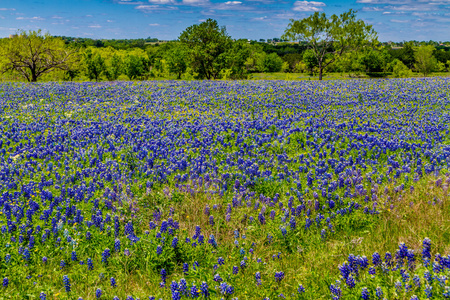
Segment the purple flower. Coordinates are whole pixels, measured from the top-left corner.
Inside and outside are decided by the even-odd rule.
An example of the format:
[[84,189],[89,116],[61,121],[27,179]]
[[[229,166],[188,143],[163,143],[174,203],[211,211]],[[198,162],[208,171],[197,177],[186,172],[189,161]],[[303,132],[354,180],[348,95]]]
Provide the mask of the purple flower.
[[63,278],[63,283],[66,291],[68,294],[71,290],[71,286],[70,281],[67,275],[64,275]]
[[101,289],[97,289],[95,294],[97,299],[100,298],[102,294],[102,290]]
[[283,271],[279,271],[281,272],[275,272],[275,281],[277,282],[281,282],[283,280],[285,275]]
[[111,277],[110,279],[111,287],[115,288],[116,286],[116,282],[115,278]]

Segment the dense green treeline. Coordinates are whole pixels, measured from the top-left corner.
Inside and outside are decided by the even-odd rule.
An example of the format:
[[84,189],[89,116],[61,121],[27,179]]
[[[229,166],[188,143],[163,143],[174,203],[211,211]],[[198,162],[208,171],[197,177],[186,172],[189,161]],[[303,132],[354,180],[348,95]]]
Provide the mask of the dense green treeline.
[[[450,48],[446,43],[413,41],[397,43],[364,42],[352,51],[342,52],[336,55],[338,44],[330,43],[326,48],[326,55],[320,58],[308,42],[278,40],[274,42],[242,40],[234,40],[227,33],[225,27],[220,27],[215,20],[210,19],[202,23],[186,28],[175,41],[159,41],[154,38],[127,40],[96,40],[83,38],[55,37],[39,32],[19,32],[16,36],[0,40],[2,80],[87,80],[96,81],[166,79],[247,79],[252,77],[252,73],[269,73],[273,72],[304,73],[312,76],[318,73],[344,73],[353,76],[367,75],[371,77],[410,77],[415,72],[425,76],[433,72],[450,72]],[[36,56],[37,49],[46,49],[36,61],[29,58]],[[35,47],[30,53],[26,51],[23,43],[29,43]],[[50,65],[38,65],[51,60]],[[13,61],[22,61],[14,65]]]

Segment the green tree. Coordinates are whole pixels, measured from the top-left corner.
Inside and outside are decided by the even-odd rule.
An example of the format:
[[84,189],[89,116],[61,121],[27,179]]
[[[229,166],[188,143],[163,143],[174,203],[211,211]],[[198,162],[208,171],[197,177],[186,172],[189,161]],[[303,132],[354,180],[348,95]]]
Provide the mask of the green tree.
[[394,58],[397,58],[401,60],[409,69],[413,69],[415,61],[414,50],[414,42],[412,41],[408,41],[410,42],[405,42],[399,52],[399,56]]
[[233,42],[230,48],[223,55],[225,58],[224,65],[225,69],[222,69],[222,78],[223,80],[225,76],[230,79],[246,79],[248,76],[248,59],[251,57],[253,46],[247,43],[247,40],[240,40]]
[[356,19],[356,12],[351,9],[347,12],[343,13],[339,16],[333,14],[328,20],[325,13],[316,12],[309,17],[301,20],[291,20],[282,37],[282,39],[288,40],[305,41],[309,43],[309,47],[313,52],[317,60],[319,75],[319,80],[322,80],[322,75],[324,68],[333,63],[341,56],[345,53],[356,49],[376,40],[376,34],[371,25],[364,24],[364,21]]
[[404,77],[410,77],[412,76],[412,72],[401,60],[397,59],[395,59],[392,63],[393,68],[392,73],[393,71],[393,77],[399,78]]
[[64,70],[68,70],[76,57],[74,50],[70,50],[66,48],[65,43],[61,38],[53,37],[48,33],[42,34],[41,30],[36,31],[18,31],[17,34],[10,38],[5,38],[1,40],[0,45],[1,69],[3,73],[10,71],[18,73],[25,79],[30,82],[35,82],[43,75],[57,69]]
[[224,54],[231,48],[232,44],[231,38],[227,33],[225,27],[219,27],[219,26],[216,20],[209,19],[200,24],[196,24],[189,27],[184,30],[179,37],[179,41],[181,42],[189,49],[191,61],[191,67],[198,75],[200,79],[217,79],[220,75],[220,71],[226,67]]
[[369,48],[364,51],[361,55],[359,59],[359,63],[365,68],[366,73],[380,73],[386,72],[388,63],[390,60],[390,54],[385,50],[378,50]]
[[128,79],[133,80],[141,78],[147,73],[147,69],[146,67],[147,63],[145,57],[132,54],[128,54],[125,58],[124,63],[124,68],[125,74],[130,78]]
[[425,46],[421,46],[415,49],[414,56],[416,62],[415,65],[416,69],[420,72],[425,76],[434,70],[437,64],[437,60],[436,59],[433,55],[433,51],[435,50],[434,46],[429,45]]
[[314,70],[318,65],[317,58],[313,50],[307,49],[303,54],[303,62],[306,66],[306,67],[309,71],[310,75],[312,75],[314,74]]
[[108,80],[110,81],[117,80],[118,78],[122,73],[123,63],[122,58],[118,54],[114,53],[111,58],[109,62],[106,65],[105,70],[105,74]]
[[281,69],[283,64],[283,60],[275,53],[271,53],[271,54],[266,55],[263,60],[263,66],[264,72],[279,72]]
[[101,75],[105,70],[105,61],[97,50],[95,52],[90,48],[88,48],[85,52],[83,56],[84,63],[85,65],[85,72],[89,79],[92,80],[98,81],[99,80]]
[[185,72],[187,68],[189,63],[189,59],[188,52],[184,45],[180,43],[174,43],[170,49],[165,53],[165,59],[168,66],[169,72],[177,75],[177,79],[181,79],[181,75]]

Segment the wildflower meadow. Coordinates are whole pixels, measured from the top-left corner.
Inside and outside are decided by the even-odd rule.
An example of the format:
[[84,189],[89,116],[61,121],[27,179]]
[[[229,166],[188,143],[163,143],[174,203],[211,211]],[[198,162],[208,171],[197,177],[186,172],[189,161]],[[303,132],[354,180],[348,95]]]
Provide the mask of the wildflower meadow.
[[0,299],[208,299],[450,299],[450,206],[449,201],[450,169],[450,78],[329,81],[180,81],[52,83],[0,83]]

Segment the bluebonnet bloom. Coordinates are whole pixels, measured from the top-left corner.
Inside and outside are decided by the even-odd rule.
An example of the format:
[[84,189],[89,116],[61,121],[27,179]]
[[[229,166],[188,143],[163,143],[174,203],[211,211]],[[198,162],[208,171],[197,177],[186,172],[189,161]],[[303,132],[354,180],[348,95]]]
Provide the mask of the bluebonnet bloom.
[[186,274],[188,273],[189,269],[189,264],[187,263],[183,263],[183,273]]
[[64,275],[63,278],[63,282],[66,292],[70,292],[71,290],[71,286],[70,281],[67,275]]
[[77,261],[78,260],[77,255],[75,251],[72,251],[71,256],[72,261]]
[[297,229],[296,228],[296,221],[295,217],[291,217],[290,221],[289,222],[290,228],[293,230]]
[[178,290],[174,290],[173,292],[172,290],[172,300],[181,300],[181,295],[179,291]]
[[210,237],[211,238],[207,241],[215,248],[217,248],[217,246],[218,246],[216,241],[214,235],[211,234]]
[[206,282],[202,282],[201,286],[200,287],[201,292],[204,297],[207,298],[208,298],[210,293],[209,294],[209,289],[207,284]]
[[230,285],[225,282],[222,282],[219,286],[220,292],[225,296],[226,296],[230,295],[234,293],[234,288]]
[[245,269],[247,266],[245,259],[244,261],[243,259],[240,263],[240,265],[241,269]]
[[60,265],[60,269],[63,269],[66,265],[64,261],[65,260],[61,260]]
[[373,252],[372,258],[372,262],[374,266],[379,266],[381,263],[382,262],[381,259],[380,255],[376,252],[374,254]]
[[191,288],[190,293],[191,298],[198,298],[200,294],[199,295],[199,291],[198,289],[195,285],[194,283]]
[[25,260],[25,261],[29,261],[31,259],[30,257],[30,253],[28,249],[29,248],[25,248],[23,251],[22,255]]
[[220,276],[219,274],[215,274],[213,278],[214,281],[219,282],[223,281],[223,280]]
[[43,292],[41,292],[39,296],[40,300],[46,300],[47,298],[46,299],[46,294]]
[[331,284],[330,287],[330,291],[332,294],[332,298],[333,300],[337,300],[341,298],[342,292],[342,291],[339,285],[341,285],[340,284],[339,280],[336,284],[336,285]]
[[349,288],[351,288],[355,287],[356,284],[354,279],[353,276],[350,275],[346,280],[346,283]]
[[178,238],[176,237],[174,237],[172,241],[172,245],[171,243],[172,248],[176,248],[178,244]]
[[161,224],[160,231],[163,233],[167,231],[168,227],[168,223],[167,221],[163,221]]
[[232,270],[232,274],[236,275],[237,273],[238,275],[239,267],[237,266],[233,266]]
[[224,265],[225,261],[223,257],[219,257],[218,260],[218,264],[220,265]]
[[365,286],[362,290],[361,294],[361,298],[365,300],[368,300],[370,296],[369,293],[368,289]]
[[114,244],[114,249],[116,252],[120,252],[121,248],[121,244],[120,240],[116,238]]
[[297,292],[300,294],[305,293],[305,289],[302,284],[299,284],[298,289],[297,287]]
[[261,276],[260,272],[256,272],[255,275],[255,280],[257,285],[261,285],[262,284],[261,281]]
[[98,288],[99,289],[97,289],[95,294],[97,299],[101,297],[102,293],[102,290]]
[[277,282],[281,282],[283,279],[285,275],[283,271],[278,271],[280,272],[275,272],[275,281]]
[[179,286],[177,282],[176,281],[172,281],[171,285],[170,283],[170,287],[172,294],[174,291],[178,291],[179,290]]
[[429,238],[425,238],[423,242],[423,246],[422,255],[423,259],[428,258],[426,259],[431,259],[431,240]]
[[266,220],[264,215],[261,213],[259,213],[258,218],[258,219],[261,224],[262,225],[266,224]]
[[9,279],[6,277],[3,278],[3,284],[2,282],[3,287],[8,287],[9,283]]
[[94,266],[93,265],[92,259],[90,258],[88,258],[87,261],[88,270],[93,270]]
[[209,217],[209,224],[212,226],[214,226],[215,222],[214,221],[214,217],[215,216],[211,215]]
[[165,269],[163,267],[160,272],[162,282],[165,282],[166,281],[167,273]]
[[117,285],[116,286],[116,281],[114,277],[111,277],[110,279],[111,287],[115,288]]
[[425,289],[426,298],[429,299],[433,297],[432,288],[433,288],[431,285],[427,285]]
[[420,282],[420,277],[416,274],[415,276],[414,274],[413,280],[414,284],[416,285],[414,286],[420,287],[421,283]]
[[378,299],[382,299],[383,295],[383,291],[382,291],[381,287],[377,287],[376,290],[376,295]]
[[102,253],[102,262],[106,264],[108,264],[108,259],[111,255],[110,251],[107,247]]
[[427,270],[426,272],[425,270],[424,277],[428,282],[430,284],[432,284],[433,280],[433,278],[430,272]]
[[157,255],[161,255],[163,250],[162,249],[161,245],[158,245],[156,249],[156,251]]
[[181,294],[186,295],[187,295],[187,283],[185,279],[183,277],[181,280],[180,278],[179,285],[179,290]]

